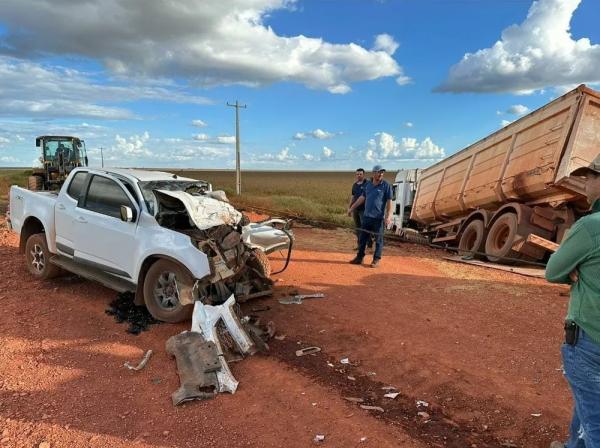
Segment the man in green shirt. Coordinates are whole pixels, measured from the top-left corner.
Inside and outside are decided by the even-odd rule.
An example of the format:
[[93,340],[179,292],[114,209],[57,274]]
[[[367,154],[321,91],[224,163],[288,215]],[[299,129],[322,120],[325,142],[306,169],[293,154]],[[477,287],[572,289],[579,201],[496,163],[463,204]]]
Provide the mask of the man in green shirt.
[[557,251],[550,258],[546,268],[546,278],[549,282],[571,284],[571,293],[565,325],[565,342],[561,348],[564,372],[572,391],[574,399],[574,408],[569,437],[567,443],[553,442],[550,448],[600,448],[600,212],[600,154],[590,166],[576,170],[570,175],[584,177],[586,181],[586,195],[592,207],[592,213],[579,219],[569,230]]

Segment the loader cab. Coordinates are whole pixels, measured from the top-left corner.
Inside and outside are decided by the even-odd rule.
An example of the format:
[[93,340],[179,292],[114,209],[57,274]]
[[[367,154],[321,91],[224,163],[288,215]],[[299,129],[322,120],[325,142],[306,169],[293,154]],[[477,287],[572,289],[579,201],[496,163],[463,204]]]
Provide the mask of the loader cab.
[[36,138],[36,145],[40,150],[41,154],[40,158],[41,166],[34,169],[29,182],[30,189],[35,190],[55,190],[59,189],[66,178],[73,169],[79,167],[88,166],[88,159],[84,140],[70,136],[41,136]]
[[400,230],[407,227],[411,227],[410,216],[413,203],[415,196],[420,169],[408,169],[397,172],[393,187],[393,191],[392,204],[394,208],[392,220],[392,228],[396,233]]

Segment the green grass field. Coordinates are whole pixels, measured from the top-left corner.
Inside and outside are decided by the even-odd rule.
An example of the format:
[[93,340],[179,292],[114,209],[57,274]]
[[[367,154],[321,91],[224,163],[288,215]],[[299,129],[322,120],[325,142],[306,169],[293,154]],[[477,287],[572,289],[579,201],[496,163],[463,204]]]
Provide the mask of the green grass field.
[[[351,219],[345,215],[354,176],[352,172],[301,172],[267,171],[247,171],[242,173],[242,194],[239,198],[235,194],[235,171],[188,170],[166,170],[182,176],[205,180],[211,183],[214,189],[223,189],[233,204],[239,207],[256,207],[312,220],[347,226],[351,225]],[[5,209],[9,186],[14,184],[25,186],[30,171],[23,169],[0,169],[0,209]],[[386,176],[389,183],[393,180],[391,172]]]

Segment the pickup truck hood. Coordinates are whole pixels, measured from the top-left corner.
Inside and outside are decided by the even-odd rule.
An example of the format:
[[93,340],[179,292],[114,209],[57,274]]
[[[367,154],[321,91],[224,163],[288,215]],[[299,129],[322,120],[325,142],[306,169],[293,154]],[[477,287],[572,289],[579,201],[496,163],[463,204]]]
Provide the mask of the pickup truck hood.
[[228,203],[205,195],[194,195],[181,191],[153,190],[159,193],[179,200],[185,207],[192,221],[198,229],[204,230],[225,224],[235,226],[240,222],[243,215]]

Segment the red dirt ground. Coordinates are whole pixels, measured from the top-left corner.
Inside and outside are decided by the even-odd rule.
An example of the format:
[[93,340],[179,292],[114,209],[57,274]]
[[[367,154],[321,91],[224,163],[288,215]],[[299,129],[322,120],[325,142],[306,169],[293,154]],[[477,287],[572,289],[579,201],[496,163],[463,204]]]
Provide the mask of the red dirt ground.
[[[561,324],[568,298],[560,294],[567,290],[538,279],[445,261],[443,252],[409,244],[386,247],[380,268],[349,265],[354,239],[345,231],[296,228],[297,244],[289,270],[277,276],[276,296],[244,304],[245,311],[273,321],[282,340],[270,341],[271,351],[230,365],[240,385],[236,395],[221,395],[212,401],[193,402],[174,408],[169,396],[179,385],[174,361],[168,357],[163,347],[168,337],[188,328],[188,324],[154,326],[137,337],[126,333],[126,324],[118,324],[104,312],[116,293],[87,281],[67,277],[45,282],[34,281],[27,273],[16,235],[9,233],[2,220],[0,232],[0,305],[0,447],[313,447],[315,434],[325,434],[324,447],[547,447],[550,441],[564,437],[570,415],[571,397],[560,369]],[[276,299],[294,292],[324,292],[327,298],[307,300],[302,305],[281,305]],[[148,348],[155,353],[144,370],[135,373],[122,367],[125,361],[137,362]],[[295,357],[294,350],[316,344],[323,352],[313,356]],[[385,412],[364,410],[343,397],[363,398],[365,404],[381,406]],[[396,399],[383,398],[382,386],[395,386],[400,394]],[[282,263],[281,256],[273,256],[274,269]],[[348,356],[351,366],[338,362]],[[417,407],[417,399],[430,404]]]

